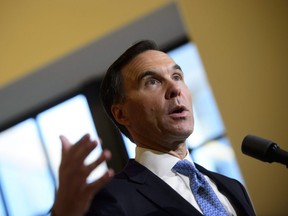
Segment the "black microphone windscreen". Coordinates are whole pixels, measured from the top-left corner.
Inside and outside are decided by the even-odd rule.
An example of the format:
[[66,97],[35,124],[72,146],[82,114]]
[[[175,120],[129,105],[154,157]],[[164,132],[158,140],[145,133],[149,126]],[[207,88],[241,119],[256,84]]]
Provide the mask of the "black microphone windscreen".
[[270,164],[273,160],[270,156],[270,151],[276,144],[271,141],[257,136],[251,135],[247,135],[243,140],[241,149],[243,153],[250,156],[263,161],[266,162],[270,162]]

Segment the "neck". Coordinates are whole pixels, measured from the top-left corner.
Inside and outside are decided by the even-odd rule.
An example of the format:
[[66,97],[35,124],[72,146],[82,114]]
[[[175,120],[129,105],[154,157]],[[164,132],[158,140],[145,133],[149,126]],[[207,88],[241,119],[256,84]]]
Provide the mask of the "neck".
[[163,146],[155,145],[156,146],[149,145],[145,145],[138,143],[135,144],[140,147],[157,151],[164,153],[166,153],[178,158],[182,160],[183,159],[186,157],[187,153],[187,150],[186,145],[183,141],[183,143],[176,144],[173,148],[168,148]]
[[181,143],[183,144],[179,145],[177,149],[168,151],[168,154],[170,154],[182,160],[183,159],[186,157],[187,153],[187,149],[185,143]]

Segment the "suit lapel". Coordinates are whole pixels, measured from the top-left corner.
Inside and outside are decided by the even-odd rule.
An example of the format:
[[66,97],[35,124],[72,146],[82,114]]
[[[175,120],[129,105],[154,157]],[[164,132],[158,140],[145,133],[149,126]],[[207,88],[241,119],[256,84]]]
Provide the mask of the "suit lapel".
[[134,160],[130,160],[124,172],[125,172],[129,179],[137,185],[137,191],[147,199],[152,202],[168,214],[176,216],[189,216],[193,215],[197,216],[203,215],[198,211],[189,203],[181,196],[175,191],[167,184],[146,168],[135,161]]

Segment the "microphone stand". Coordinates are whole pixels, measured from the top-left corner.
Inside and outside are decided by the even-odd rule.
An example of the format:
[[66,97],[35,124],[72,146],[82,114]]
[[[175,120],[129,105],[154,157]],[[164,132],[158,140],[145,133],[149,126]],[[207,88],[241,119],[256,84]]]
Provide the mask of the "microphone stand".
[[280,148],[277,144],[273,143],[270,148],[270,151],[268,151],[268,158],[271,158],[272,161],[270,163],[274,162],[273,161],[286,165],[286,168],[288,168],[288,152],[285,151],[281,149]]

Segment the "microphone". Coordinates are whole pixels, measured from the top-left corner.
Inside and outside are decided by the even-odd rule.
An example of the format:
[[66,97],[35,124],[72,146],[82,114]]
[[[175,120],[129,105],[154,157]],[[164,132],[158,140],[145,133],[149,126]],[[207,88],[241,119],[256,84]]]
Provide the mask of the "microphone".
[[242,142],[242,146],[241,149],[243,153],[247,155],[255,158],[262,161],[271,163],[273,162],[277,162],[286,165],[288,169],[288,152],[285,151],[280,149],[280,148],[277,144],[272,141],[253,135],[248,135],[246,136],[245,136]]

